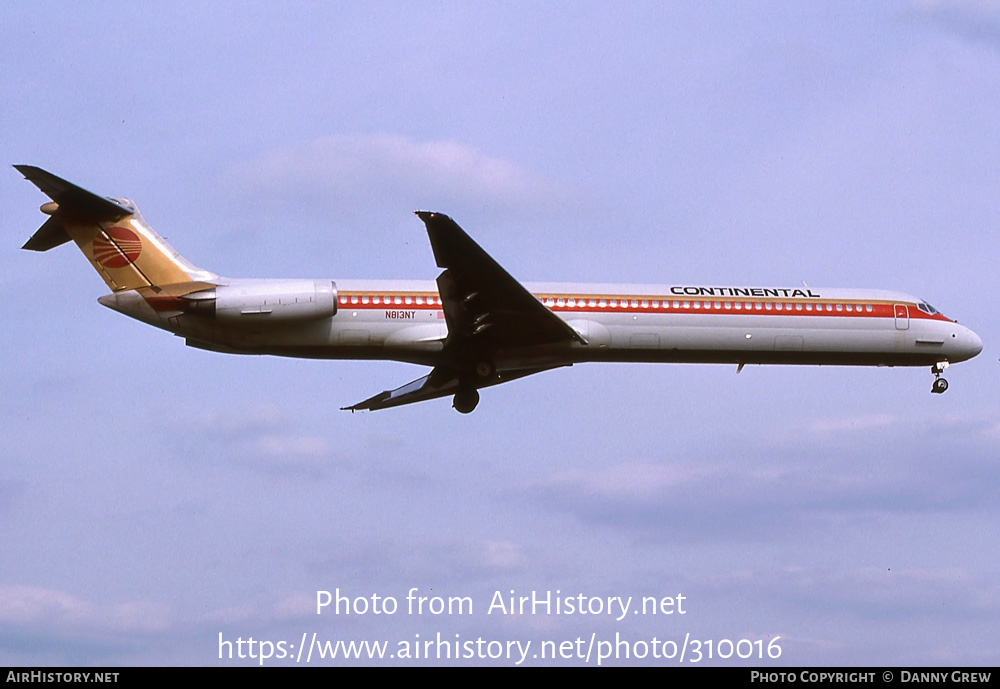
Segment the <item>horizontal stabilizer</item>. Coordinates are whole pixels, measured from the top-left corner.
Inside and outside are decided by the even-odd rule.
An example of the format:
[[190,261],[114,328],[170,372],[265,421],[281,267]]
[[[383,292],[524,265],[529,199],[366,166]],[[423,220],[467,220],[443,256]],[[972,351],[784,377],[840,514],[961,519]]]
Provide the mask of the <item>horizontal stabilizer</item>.
[[56,218],[49,218],[32,236],[23,246],[22,249],[41,252],[49,250],[69,241],[71,238],[61,223]]
[[35,166],[15,165],[14,167],[51,199],[58,204],[58,214],[80,222],[91,222],[114,221],[133,213],[132,210],[111,200],[88,191]]

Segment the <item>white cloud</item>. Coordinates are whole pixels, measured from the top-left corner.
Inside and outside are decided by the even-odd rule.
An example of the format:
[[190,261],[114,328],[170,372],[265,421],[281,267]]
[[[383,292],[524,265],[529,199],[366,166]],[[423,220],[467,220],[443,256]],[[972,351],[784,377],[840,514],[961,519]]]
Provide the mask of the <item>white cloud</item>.
[[927,17],[948,31],[968,41],[988,45],[994,49],[1000,49],[1000,0],[917,0],[914,4],[917,12],[923,16]]
[[[276,189],[298,201],[343,206],[348,203],[399,204],[414,210],[423,209],[451,212],[452,206],[489,205],[493,211],[528,208],[536,211],[568,198],[566,189],[506,159],[490,156],[459,142],[448,140],[419,141],[399,134],[353,134],[328,136],[274,151],[239,169],[237,175],[247,189],[258,190],[262,187]],[[435,208],[429,204],[441,204],[448,207]]]
[[481,545],[481,561],[486,567],[497,569],[507,569],[523,565],[526,560],[522,549],[518,544],[508,541],[487,541]]
[[648,499],[667,490],[696,480],[705,472],[666,465],[636,463],[632,464],[619,464],[596,470],[573,470],[556,474],[542,481],[536,483],[534,487],[564,489],[588,495],[619,499]]
[[279,461],[305,461],[325,458],[332,450],[331,444],[323,438],[311,436],[279,435],[273,434],[259,437],[237,446],[237,449],[253,456],[258,456],[265,459]]
[[82,600],[62,591],[30,586],[0,586],[0,624],[36,630],[67,637],[82,635],[151,632],[163,631],[169,627],[169,607],[164,604],[142,601],[135,601],[117,604],[103,604]]
[[316,600],[314,596],[296,592],[283,598],[267,601],[247,600],[228,607],[211,610],[200,616],[200,622],[211,625],[233,625],[244,624],[252,620],[256,625],[267,624],[288,620],[305,620],[314,619],[316,614]]
[[220,413],[206,414],[191,420],[189,434],[172,440],[183,450],[184,457],[194,456],[209,457],[226,464],[247,467],[255,471],[262,469],[282,474],[306,474],[313,476],[323,472],[336,459],[334,446],[326,437],[310,434],[300,434],[295,431],[296,422],[278,406],[270,403],[260,403],[244,407],[235,407]]
[[230,409],[222,412],[209,413],[199,418],[193,420],[195,427],[203,432],[207,432],[237,437],[252,431],[257,432],[280,428],[288,424],[289,418],[277,405],[267,402],[262,402],[250,406]]
[[976,15],[1000,18],[1000,0],[915,0],[914,4],[919,9],[926,11],[940,11],[947,10],[965,12]]
[[969,615],[992,615],[998,606],[997,587],[993,582],[959,568],[889,568],[859,567],[837,570],[796,567],[770,572],[766,576],[775,592],[792,592],[804,606],[829,608],[850,613],[859,617],[915,616],[934,615],[945,605],[951,614],[961,617]]
[[[847,523],[865,523],[875,515],[935,513],[962,514],[994,506],[997,469],[991,458],[996,440],[989,435],[995,425],[976,420],[946,418],[927,420],[880,413],[821,418],[788,431],[781,430],[771,442],[739,446],[737,457],[727,448],[700,456],[696,462],[637,462],[559,472],[524,486],[533,503],[572,514],[586,523],[595,523],[653,540],[774,538],[778,533],[823,531]],[[970,431],[987,437],[969,443]]]
[[809,424],[809,430],[816,433],[827,434],[825,433],[857,432],[873,429],[890,427],[899,423],[900,419],[892,414],[880,413],[837,418],[819,419]]

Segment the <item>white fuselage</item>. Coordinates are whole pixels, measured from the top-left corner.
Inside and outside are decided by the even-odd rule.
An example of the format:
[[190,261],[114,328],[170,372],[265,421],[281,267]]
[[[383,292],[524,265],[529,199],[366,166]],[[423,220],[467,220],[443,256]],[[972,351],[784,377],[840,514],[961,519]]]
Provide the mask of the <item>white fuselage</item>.
[[[717,287],[678,285],[524,284],[527,289],[586,340],[493,353],[497,370],[598,361],[913,366],[966,360],[981,351],[982,343],[976,333],[938,313],[913,296],[896,292],[854,289]],[[435,366],[448,334],[436,283],[428,281],[354,280],[322,281],[238,280],[213,281],[230,294],[225,317],[206,318],[197,312],[180,313],[174,308],[157,309],[155,300],[125,291],[101,298],[101,303],[187,338],[190,345],[227,352],[339,359],[391,359]],[[296,301],[333,299],[336,308],[311,312]],[[313,284],[333,287],[306,293],[300,286]]]

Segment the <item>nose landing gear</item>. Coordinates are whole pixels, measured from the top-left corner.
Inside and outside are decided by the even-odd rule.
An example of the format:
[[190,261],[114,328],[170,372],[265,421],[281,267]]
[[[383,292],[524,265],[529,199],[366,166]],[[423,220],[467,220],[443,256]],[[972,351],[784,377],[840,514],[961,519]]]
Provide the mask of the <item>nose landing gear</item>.
[[948,367],[949,363],[945,361],[943,362],[938,362],[931,367],[931,371],[935,376],[935,380],[932,386],[931,392],[937,394],[944,393],[948,388],[948,381],[941,377],[942,372]]

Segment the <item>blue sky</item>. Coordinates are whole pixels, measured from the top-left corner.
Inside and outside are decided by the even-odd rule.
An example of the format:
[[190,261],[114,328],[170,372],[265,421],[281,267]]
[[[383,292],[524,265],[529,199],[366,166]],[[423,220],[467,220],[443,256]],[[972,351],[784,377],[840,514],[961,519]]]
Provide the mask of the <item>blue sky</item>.
[[[0,554],[0,665],[240,664],[218,658],[218,635],[296,642],[307,632],[327,639],[409,641],[416,635],[530,641],[587,638],[781,640],[780,665],[997,665],[1000,594],[997,565],[1000,414],[996,394],[996,229],[1000,215],[1000,4],[944,1],[880,3],[629,3],[216,3],[116,4],[10,3],[0,10],[0,147],[8,164],[35,164],[99,193],[135,199],[149,223],[195,264],[233,277],[434,278],[437,271],[416,208],[447,212],[522,281],[748,284],[886,288],[917,294],[980,333],[986,346],[979,358],[949,370],[950,392],[932,397],[928,370],[772,367],[579,365],[488,390],[475,414],[460,417],[442,400],[375,414],[345,414],[338,408],[419,376],[417,367],[394,363],[301,361],[207,353],[97,305],[105,287],[72,246],[37,256],[17,249],[42,222],[42,195],[11,168],[0,180],[1,282],[7,313],[0,335]],[[495,591],[595,596],[686,596],[684,617],[487,616]],[[475,600],[473,616],[316,616],[316,590],[404,598],[411,588]]]

